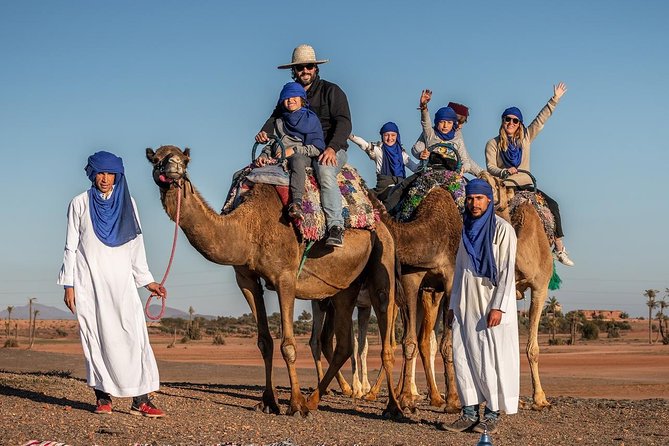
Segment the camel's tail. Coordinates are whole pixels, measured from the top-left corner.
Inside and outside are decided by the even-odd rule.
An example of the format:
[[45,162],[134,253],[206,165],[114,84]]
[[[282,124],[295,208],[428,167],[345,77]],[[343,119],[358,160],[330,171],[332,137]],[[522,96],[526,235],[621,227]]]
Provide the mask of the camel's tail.
[[548,287],[549,290],[557,290],[561,287],[562,280],[557,273],[556,269],[555,260],[553,260],[553,264],[552,275],[549,282]]

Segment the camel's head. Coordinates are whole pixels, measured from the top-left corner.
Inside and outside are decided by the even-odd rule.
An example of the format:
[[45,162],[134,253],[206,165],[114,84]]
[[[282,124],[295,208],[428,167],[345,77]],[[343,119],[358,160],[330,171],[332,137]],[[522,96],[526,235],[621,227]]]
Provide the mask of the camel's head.
[[176,146],[167,145],[161,147],[155,152],[150,148],[146,148],[146,157],[153,166],[153,178],[157,185],[162,188],[168,188],[174,184],[178,183],[183,179],[187,179],[187,166],[190,159],[190,149],[186,148],[183,152]]
[[479,173],[479,177],[490,184],[492,188],[495,207],[497,212],[504,212],[508,207],[509,203],[515,194],[515,190],[513,187],[507,186],[501,178],[495,177],[486,171]]

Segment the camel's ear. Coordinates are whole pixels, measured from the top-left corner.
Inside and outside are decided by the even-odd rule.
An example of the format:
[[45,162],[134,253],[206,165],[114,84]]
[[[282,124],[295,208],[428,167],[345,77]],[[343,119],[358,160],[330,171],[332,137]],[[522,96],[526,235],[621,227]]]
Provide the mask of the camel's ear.
[[183,152],[185,156],[186,155],[189,159],[190,157],[190,148],[186,147]]
[[146,156],[149,162],[153,163],[153,159],[155,155],[155,153],[152,148],[146,148]]

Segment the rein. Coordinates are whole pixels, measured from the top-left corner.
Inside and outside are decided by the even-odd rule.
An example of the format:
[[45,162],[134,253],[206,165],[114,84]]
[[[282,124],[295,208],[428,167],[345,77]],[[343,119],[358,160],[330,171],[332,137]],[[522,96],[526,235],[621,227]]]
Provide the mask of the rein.
[[[156,293],[152,293],[148,298],[145,305],[145,314],[148,319],[156,321],[161,319],[164,315],[167,296],[167,291],[165,291],[164,297],[160,297]],[[170,258],[166,270],[162,279],[159,285],[163,286],[171,268],[175,252],[178,235],[181,201],[181,190],[177,195],[177,209],[175,219],[175,225],[172,248]],[[151,315],[149,308],[151,300],[155,296],[161,299],[161,310],[157,316]],[[177,187],[181,188],[178,182]]]

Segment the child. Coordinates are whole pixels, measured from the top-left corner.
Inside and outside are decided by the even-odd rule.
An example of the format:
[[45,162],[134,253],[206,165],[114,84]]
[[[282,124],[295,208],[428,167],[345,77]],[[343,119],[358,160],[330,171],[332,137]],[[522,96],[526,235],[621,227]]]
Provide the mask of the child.
[[[290,188],[292,201],[288,209],[288,215],[295,220],[303,220],[302,201],[306,177],[306,168],[325,150],[325,145],[321,123],[316,114],[307,107],[306,92],[298,82],[288,82],[282,89],[279,98],[279,104],[283,109],[282,116],[275,121],[275,129],[284,147],[290,170]],[[256,160],[256,164],[261,167],[268,163],[271,156],[281,157],[281,149],[278,142],[274,141],[267,145],[261,154]]]
[[[477,177],[483,169],[470,157],[465,146],[460,129],[462,120],[451,105],[459,106],[459,111],[463,108],[468,112],[467,108],[459,104],[449,103],[449,106],[440,108],[435,114],[435,122],[433,127],[428,111],[427,106],[432,94],[431,90],[423,90],[421,95],[419,108],[421,111],[421,124],[424,131],[412,148],[412,152],[414,156],[422,160],[427,160],[430,154],[428,149],[435,144],[442,143],[450,143],[458,154],[462,165],[460,169],[460,173],[469,173]],[[466,116],[464,120],[466,123]]]
[[405,165],[415,172],[420,168],[419,164],[412,160],[402,147],[398,126],[392,122],[387,122],[381,128],[379,132],[382,138],[382,141],[370,143],[358,136],[351,134],[348,138],[366,152],[370,159],[374,160],[376,164],[377,184],[374,190],[381,201],[384,202],[389,189],[393,186],[402,182],[406,178],[405,169]]

